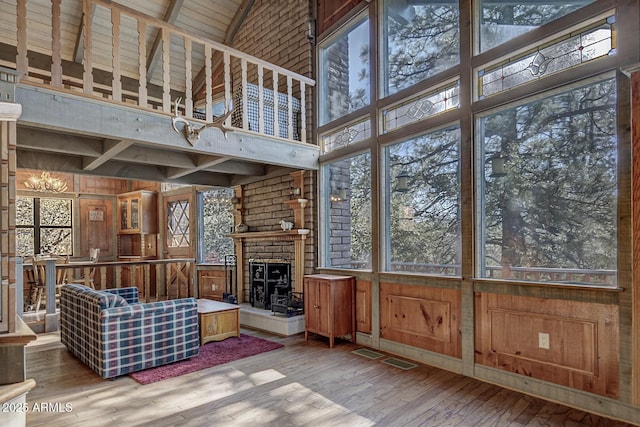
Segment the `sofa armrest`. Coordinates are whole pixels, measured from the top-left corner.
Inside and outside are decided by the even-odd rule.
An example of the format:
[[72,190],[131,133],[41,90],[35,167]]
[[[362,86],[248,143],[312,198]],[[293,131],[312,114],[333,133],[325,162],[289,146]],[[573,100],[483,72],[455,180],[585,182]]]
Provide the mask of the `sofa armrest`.
[[139,303],[139,292],[137,287],[127,287],[123,288],[116,288],[106,289],[102,291],[118,295],[125,299],[128,304]]

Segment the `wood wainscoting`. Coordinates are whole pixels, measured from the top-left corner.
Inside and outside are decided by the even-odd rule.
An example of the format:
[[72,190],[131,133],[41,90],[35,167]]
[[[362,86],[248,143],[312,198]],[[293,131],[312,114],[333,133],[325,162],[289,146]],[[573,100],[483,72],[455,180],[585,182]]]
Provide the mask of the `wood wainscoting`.
[[366,280],[356,279],[355,304],[355,309],[356,331],[359,332],[370,334],[372,330],[372,308],[371,281]]
[[410,285],[403,285],[380,282],[380,328],[381,338],[454,357],[461,358],[461,331],[460,327],[461,311],[461,295],[459,290],[452,289]]
[[[204,267],[200,266],[197,273],[198,279],[198,297],[208,299],[219,301],[223,301],[223,292],[230,292],[226,289],[229,288],[223,267]],[[235,292],[234,288],[231,292]]]
[[481,364],[586,391],[610,397],[619,397],[619,364],[618,307],[615,305],[485,293],[477,293],[475,297],[476,323],[476,363]]

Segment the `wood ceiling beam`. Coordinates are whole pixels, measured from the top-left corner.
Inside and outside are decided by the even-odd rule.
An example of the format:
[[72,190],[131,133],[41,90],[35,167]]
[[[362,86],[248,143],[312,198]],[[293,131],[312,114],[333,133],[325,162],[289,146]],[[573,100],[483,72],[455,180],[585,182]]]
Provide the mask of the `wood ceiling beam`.
[[[147,81],[150,81],[156,65],[158,61],[157,57],[161,42],[162,42],[162,32],[160,29],[156,35],[151,48],[148,53],[146,62],[147,70]],[[184,4],[184,0],[172,0],[166,13],[162,20],[170,24],[174,24]]]
[[241,26],[254,4],[256,0],[244,0],[237,10],[228,27],[225,36],[223,43],[227,45],[231,45]]
[[[74,58],[74,62],[81,64],[83,60],[84,54],[84,23],[83,14],[81,14],[80,21],[78,28],[78,33],[75,39]],[[95,15],[96,5],[97,4],[93,4],[91,11],[91,15],[89,21],[92,22]]]
[[[244,0],[237,10],[228,27],[222,44],[229,45],[230,47],[242,24],[246,18],[254,4],[256,0]],[[201,90],[205,83],[205,66],[196,75],[196,76],[193,80],[193,93],[196,94]],[[212,70],[216,70],[222,63],[223,57],[220,52],[215,51],[213,57]]]
[[101,156],[92,159],[88,158],[83,159],[83,170],[87,171],[89,170],[93,170],[115,157],[117,155],[125,150],[133,144],[133,142],[128,140],[122,140],[118,141],[114,140],[105,140],[103,144],[104,146],[104,150]]
[[197,163],[196,167],[190,168],[167,168],[167,176],[172,179],[180,178],[198,171],[206,169],[229,160],[229,158],[220,156],[198,156]]
[[45,170],[86,175],[159,182],[167,182],[196,185],[213,186],[230,186],[233,178],[231,175],[219,174],[201,171],[180,179],[171,179],[166,176],[165,167],[149,165],[136,165],[132,168],[132,164],[127,162],[111,161],[92,170],[84,170],[82,164],[82,158],[52,153],[42,153],[34,151],[24,150],[19,147],[16,156],[18,169],[24,169]]
[[102,142],[98,139],[86,137],[80,135],[64,134],[40,129],[23,127],[19,125],[17,129],[17,138],[20,148],[41,152],[50,152],[68,155],[94,157],[99,157],[102,153]]
[[206,171],[213,172],[222,173],[245,176],[263,176],[265,173],[265,166],[258,163],[243,162],[235,160],[229,160],[222,163],[207,168]]

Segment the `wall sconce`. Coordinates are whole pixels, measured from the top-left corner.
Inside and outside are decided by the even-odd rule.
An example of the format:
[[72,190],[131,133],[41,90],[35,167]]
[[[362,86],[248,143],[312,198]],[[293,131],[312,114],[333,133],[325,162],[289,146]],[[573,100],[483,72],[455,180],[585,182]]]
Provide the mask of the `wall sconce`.
[[497,154],[489,159],[491,162],[491,171],[490,178],[497,178],[507,176],[504,167],[505,163],[505,159],[501,154]]
[[398,192],[408,192],[409,190],[408,181],[410,177],[410,175],[404,170],[403,169],[396,177],[396,183],[395,190]]
[[301,188],[297,187],[291,187],[290,190],[290,195],[293,196],[300,196],[301,194]]
[[235,205],[241,203],[241,199],[239,197],[235,196],[230,199],[230,202]]

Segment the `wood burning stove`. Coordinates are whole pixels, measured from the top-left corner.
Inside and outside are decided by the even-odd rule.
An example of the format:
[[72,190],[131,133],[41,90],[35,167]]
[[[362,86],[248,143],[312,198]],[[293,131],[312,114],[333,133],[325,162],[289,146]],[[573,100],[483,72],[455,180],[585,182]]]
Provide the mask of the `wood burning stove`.
[[277,262],[251,260],[249,264],[250,278],[250,301],[253,307],[268,309],[271,308],[272,295],[285,296],[291,292],[291,267],[290,263],[281,261]]

